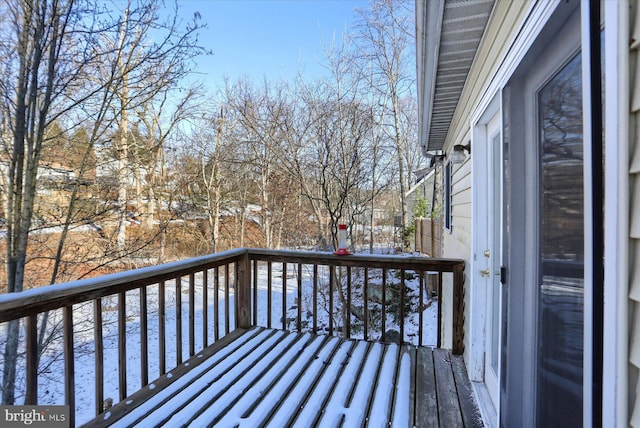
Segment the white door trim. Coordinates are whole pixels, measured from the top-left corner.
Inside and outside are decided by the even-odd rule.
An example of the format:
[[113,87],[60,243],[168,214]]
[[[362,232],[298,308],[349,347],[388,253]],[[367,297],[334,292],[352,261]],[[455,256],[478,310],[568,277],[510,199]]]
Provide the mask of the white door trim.
[[501,111],[501,94],[496,92],[484,112],[472,126],[471,156],[473,181],[472,192],[472,209],[473,213],[472,236],[472,250],[469,274],[471,278],[471,300],[473,304],[470,309],[470,352],[468,372],[471,380],[480,382],[484,381],[484,371],[485,337],[487,294],[484,286],[485,280],[479,272],[488,268],[486,260],[483,254],[488,245],[486,233],[484,233],[488,228],[488,215],[489,209],[487,195],[489,191],[488,173],[487,169],[488,161],[488,139],[486,133],[486,126],[490,119]]
[[[629,237],[630,188],[629,177],[629,94],[631,94],[629,68],[629,5],[625,2],[612,2],[606,1],[601,3],[604,13],[604,47],[605,147],[605,241],[604,340],[603,383],[603,402],[602,411],[603,419],[612,427],[625,427],[629,425],[629,409],[633,409],[633,403],[628,402],[629,375],[628,371],[629,343]],[[588,64],[588,34],[585,30],[583,34],[583,64]],[[585,115],[585,156],[591,150],[591,140],[586,133],[590,126]],[[585,88],[584,99],[587,104],[591,98],[589,88]],[[585,294],[591,291],[590,285],[585,282]],[[586,180],[592,173],[585,168]],[[582,15],[583,22],[587,22],[587,16]],[[589,327],[585,318],[585,331]],[[584,7],[589,3],[583,0]],[[592,251],[587,248],[586,255]],[[585,105],[586,112],[589,106]]]
[[[495,408],[499,408],[500,362],[501,358],[502,294],[502,287],[500,273],[502,262],[503,210],[502,165],[503,161],[502,146],[502,128],[500,115],[498,111],[490,120],[486,127],[488,162],[486,167],[488,180],[487,207],[488,228],[485,233],[488,243],[487,248],[483,255],[487,263],[488,276],[484,276],[487,293],[485,340],[485,352],[484,379]],[[491,361],[493,355],[497,356],[497,361]]]

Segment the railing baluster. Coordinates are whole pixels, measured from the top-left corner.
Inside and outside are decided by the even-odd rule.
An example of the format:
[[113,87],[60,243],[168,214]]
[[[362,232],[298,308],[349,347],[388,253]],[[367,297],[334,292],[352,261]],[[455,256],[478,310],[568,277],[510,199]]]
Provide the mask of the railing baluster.
[[220,326],[219,313],[219,287],[220,283],[219,274],[219,268],[217,265],[214,269],[214,291],[215,289],[214,298],[214,329],[215,327],[214,336],[214,340],[217,341],[219,340],[219,330]]
[[73,306],[65,306],[63,310],[64,349],[65,367],[65,404],[69,406],[70,414],[69,426],[75,426],[75,375],[73,325]]
[[287,279],[287,263],[283,261],[282,266],[283,275],[282,273],[282,329],[287,332],[286,323],[286,299],[287,285],[286,287]]
[[365,341],[369,339],[368,333],[369,319],[369,269],[364,267],[364,287],[363,292],[364,328],[364,339]]
[[347,303],[346,308],[344,308],[345,319],[347,324],[346,328],[346,337],[349,338],[351,337],[351,298],[352,300],[351,292],[352,284],[351,271],[351,267],[347,265]]
[[400,305],[399,309],[400,317],[400,343],[404,343],[405,316],[404,304],[405,296],[405,269],[400,270],[401,275],[400,288]]
[[387,269],[383,267],[382,272],[382,280],[381,315],[381,341],[386,342],[386,293],[387,273]]
[[98,298],[93,301],[94,323],[94,339],[95,361],[95,401],[96,415],[100,414],[104,409],[104,356],[102,306],[102,298]]
[[329,268],[329,334],[333,336],[333,314],[334,310],[333,305],[333,298],[335,283],[335,271],[336,267],[331,265],[327,268]]
[[175,333],[176,341],[176,366],[182,364],[182,297],[181,293],[182,285],[182,276],[175,277],[175,296],[176,306],[175,310],[176,316],[176,335]]
[[230,272],[229,265],[228,262],[225,266],[225,334],[229,334],[230,330]]
[[300,332],[302,331],[301,319],[302,317],[302,286],[303,282],[302,275],[302,264],[298,262],[297,287],[297,297],[298,301],[297,304],[297,331]]
[[220,308],[218,307],[220,303],[220,297],[218,294],[220,290],[220,273],[217,266],[213,268],[213,309],[213,341],[216,342],[220,339]]
[[258,261],[253,259],[253,281],[252,285],[253,295],[253,325],[256,326],[258,325],[258,312],[259,308],[258,301]]
[[318,265],[314,263],[313,268],[313,333],[317,333],[318,309]]
[[166,374],[166,313],[165,290],[165,282],[163,279],[159,284],[158,292],[159,296],[158,320],[159,324],[159,369],[160,375]]
[[269,260],[267,263],[267,328],[271,328],[272,308],[272,264]]
[[195,353],[195,274],[191,273],[189,276],[189,341],[189,357],[193,356]]
[[141,368],[141,388],[148,384],[148,331],[147,308],[147,290],[145,285],[140,288],[140,347],[141,356],[140,360]]
[[202,296],[203,304],[203,347],[205,348],[209,345],[208,338],[208,277],[208,269],[204,269],[202,272],[202,288],[203,298]]
[[34,314],[26,318],[26,389],[25,404],[30,405],[36,405],[38,400],[37,398],[38,384],[37,374],[38,370],[38,351],[37,328],[37,315]]
[[437,320],[438,324],[437,329],[437,348],[441,348],[442,344],[442,312],[441,307],[443,302],[442,299],[442,271],[438,271],[437,282],[438,303],[437,310]]
[[453,273],[453,308],[452,333],[453,337],[452,350],[453,354],[461,355],[464,350],[464,298],[464,290],[463,286],[464,280],[464,267],[460,265],[454,268]]
[[119,367],[119,398],[121,402],[127,395],[127,375],[126,371],[127,369],[126,336],[126,292],[122,292],[118,293],[118,345]]
[[[238,282],[238,273],[239,271],[238,262],[233,263],[233,326],[234,331],[238,326],[238,318],[240,315],[240,304],[239,300],[241,292],[239,292],[238,287],[239,287]],[[228,280],[231,281],[231,279]]]
[[251,279],[251,260],[247,251],[237,263],[236,261],[236,299],[238,307],[236,314],[236,328],[248,329],[252,326],[251,307]]
[[418,333],[418,346],[423,346],[423,313],[425,309],[424,302],[424,290],[427,285],[425,282],[426,277],[425,276],[424,271],[420,270],[419,273],[419,292],[418,315],[419,320]]
[[239,262],[237,261],[233,264],[234,268],[233,276],[234,280],[233,282],[234,296],[233,303],[234,301],[234,315],[233,322],[234,320],[233,330],[238,329],[238,321],[241,316],[240,311],[240,305],[239,301],[242,293],[240,289],[239,278]]

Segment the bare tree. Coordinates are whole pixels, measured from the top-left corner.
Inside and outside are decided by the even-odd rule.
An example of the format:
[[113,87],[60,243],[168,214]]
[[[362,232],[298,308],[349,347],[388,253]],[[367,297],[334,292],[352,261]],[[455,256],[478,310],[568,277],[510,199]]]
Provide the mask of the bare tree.
[[224,108],[221,107],[215,114],[203,111],[200,118],[194,119],[185,138],[184,147],[188,153],[183,156],[183,160],[188,160],[184,168],[190,178],[187,189],[198,212],[202,206],[207,217],[209,229],[208,244],[208,250],[213,253],[220,250],[220,237],[221,215],[226,203],[230,203],[227,199],[231,188],[229,184],[230,176],[226,174],[234,161],[234,143],[227,128]]
[[138,121],[136,129],[140,137],[139,141],[135,141],[135,156],[134,161],[138,168],[134,168],[135,173],[144,173],[144,177],[136,177],[136,183],[144,184],[140,190],[135,193],[138,200],[137,206],[141,208],[146,206],[143,224],[148,230],[152,229],[156,212],[162,210],[162,189],[164,184],[159,175],[167,143],[178,138],[179,125],[189,120],[196,114],[197,105],[196,97],[200,90],[196,87],[189,88],[176,101],[170,97],[171,87],[168,87],[158,93],[156,97],[147,101],[135,110]]
[[408,219],[407,205],[405,197],[411,178],[412,163],[418,161],[406,151],[415,145],[416,131],[411,125],[411,116],[403,110],[411,104],[403,103],[403,99],[412,96],[415,92],[415,67],[411,50],[412,31],[414,27],[412,9],[412,3],[405,0],[375,0],[370,9],[359,10],[360,18],[357,37],[361,77],[369,82],[372,89],[377,93],[381,108],[379,114],[381,129],[393,143],[396,154],[399,190],[401,201],[402,228],[405,229]]
[[[117,230],[117,247],[122,253],[126,248],[127,205],[129,200],[127,191],[131,177],[135,175],[137,165],[131,163],[131,125],[129,115],[137,110],[149,111],[148,106],[156,100],[160,106],[165,101],[167,91],[176,87],[182,77],[188,73],[187,60],[203,51],[197,46],[194,33],[199,26],[195,23],[182,30],[178,27],[177,14],[165,23],[158,19],[159,5],[153,1],[136,8],[129,0],[123,13],[116,38],[104,37],[105,44],[111,47],[113,57],[110,68],[117,70],[118,79],[113,88],[119,103],[113,106],[113,114],[118,126],[117,136],[110,141],[118,163],[117,172],[118,193],[117,198],[118,225]],[[158,42],[157,32],[164,30]],[[169,128],[175,127],[175,121]]]
[[[160,82],[173,82],[187,71],[184,62],[185,57],[196,52],[193,35],[198,26],[191,26],[179,33],[175,19],[168,27],[153,25],[158,19],[153,1],[142,5],[139,9],[130,11],[128,16],[143,17],[128,28],[129,33],[118,32],[122,27],[111,21],[101,8],[90,0],[9,0],[0,6],[3,18],[8,24],[0,34],[3,63],[0,69],[3,77],[0,89],[2,128],[3,177],[3,194],[7,195],[4,206],[7,234],[6,249],[7,291],[16,292],[23,290],[28,244],[37,193],[38,173],[47,131],[52,123],[61,118],[86,113],[76,124],[94,122],[84,158],[88,164],[94,144],[103,136],[112,118],[124,109],[119,109],[109,118],[108,111],[113,112],[115,94],[128,77],[129,81],[125,86],[134,86],[131,71],[160,64],[175,64],[174,68],[166,66],[160,74],[158,69],[147,68],[146,73],[155,72]],[[15,379],[19,331],[19,322],[8,324],[2,385],[3,404],[15,403]],[[119,53],[131,51],[131,45],[106,45],[110,34],[143,34],[153,26],[155,30],[166,29],[169,35],[165,40],[144,46],[144,55],[117,58]],[[69,225],[75,218],[74,206],[76,199],[72,197],[57,255],[59,259]],[[147,99],[155,92],[151,89],[143,94],[138,100]],[[122,97],[128,106],[133,108],[132,97]],[[51,283],[56,281],[58,269],[54,269]]]
[[[46,127],[50,119],[49,111],[64,86],[59,84],[59,74],[62,61],[62,46],[69,30],[74,25],[73,2],[56,2],[46,3],[22,1],[4,5],[4,11],[10,16],[15,44],[11,47],[4,45],[7,61],[5,75],[11,79],[2,85],[3,97],[11,123],[12,146],[5,148],[8,155],[8,178],[6,184],[6,194],[7,256],[6,260],[8,292],[17,292],[23,290],[24,274],[27,252],[27,238],[31,223],[34,205],[38,164]],[[3,372],[2,404],[13,404],[15,400],[14,390],[19,334],[19,320],[8,323]]]
[[266,246],[271,248],[279,246],[278,234],[291,200],[287,182],[290,177],[289,173],[282,168],[280,161],[283,156],[283,146],[288,144],[289,134],[287,130],[291,127],[290,90],[284,82],[273,84],[265,80],[260,86],[255,86],[246,81],[241,81],[227,85],[225,92],[225,102],[234,121],[236,135],[243,164],[251,170],[252,182],[257,188],[256,201],[260,207],[260,219]]
[[374,184],[377,179],[376,168],[381,162],[384,152],[379,149],[379,141],[374,134],[375,124],[371,102],[367,86],[357,71],[358,64],[354,60],[353,46],[346,36],[339,44],[334,41],[325,48],[326,56],[326,67],[331,75],[312,91],[307,91],[308,96],[305,100],[314,120],[309,125],[309,139],[312,150],[308,151],[307,163],[300,170],[313,171],[319,194],[312,187],[307,187],[306,196],[312,201],[320,201],[324,214],[327,216],[332,246],[337,246],[337,233],[338,223],[356,224],[378,190]]

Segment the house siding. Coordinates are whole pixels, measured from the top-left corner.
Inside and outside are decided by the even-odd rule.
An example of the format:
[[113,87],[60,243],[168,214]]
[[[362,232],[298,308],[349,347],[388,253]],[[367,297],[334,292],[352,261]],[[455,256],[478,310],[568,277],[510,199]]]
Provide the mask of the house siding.
[[[443,237],[443,257],[462,258],[468,261],[471,256],[471,226],[472,222],[471,195],[471,163],[468,158],[462,165],[452,165],[452,178],[451,201],[452,217],[450,233],[445,233]],[[469,263],[466,263],[465,286],[467,290],[464,294],[464,319],[470,320],[471,297],[473,293],[469,293],[470,281],[468,270]],[[464,348],[469,349],[470,334],[468,323],[465,323]],[[452,295],[445,294],[442,301],[451,301]],[[442,318],[447,321],[451,315],[445,310]],[[467,365],[468,365],[468,352],[464,353]],[[449,343],[450,337],[445,337],[444,343]],[[445,287],[442,293],[446,293],[450,287]]]

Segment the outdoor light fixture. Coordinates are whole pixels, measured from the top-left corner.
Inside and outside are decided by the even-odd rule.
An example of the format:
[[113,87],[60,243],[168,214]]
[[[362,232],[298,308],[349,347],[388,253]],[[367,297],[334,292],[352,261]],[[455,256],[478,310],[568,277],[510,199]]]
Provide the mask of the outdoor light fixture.
[[465,145],[454,145],[453,150],[449,158],[451,163],[458,164],[464,162],[466,158],[464,151],[466,150],[471,155],[471,141]]

